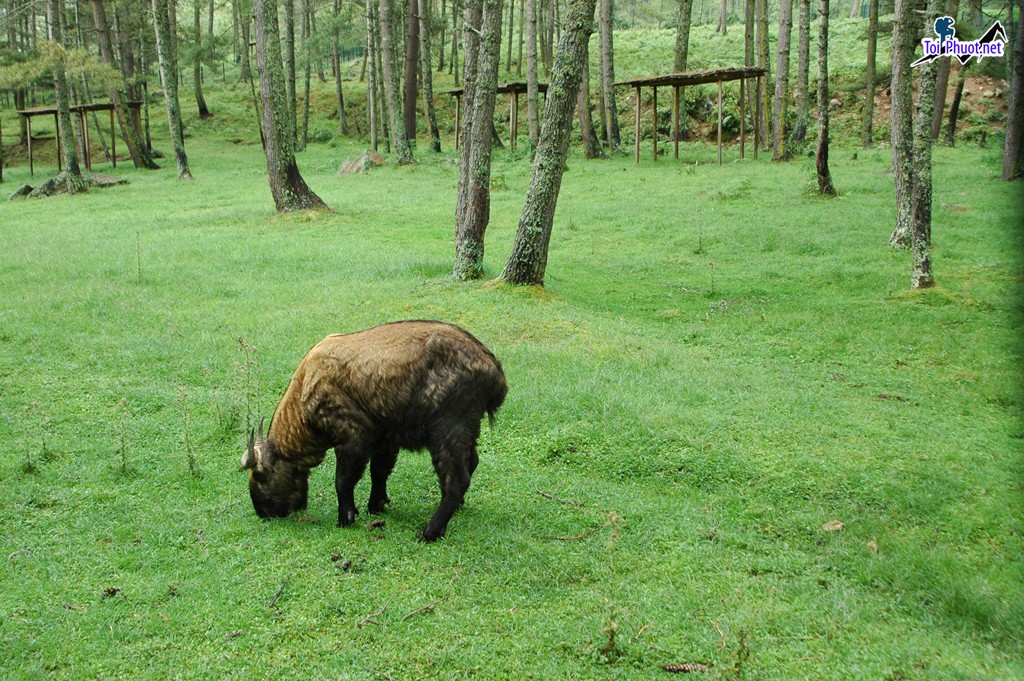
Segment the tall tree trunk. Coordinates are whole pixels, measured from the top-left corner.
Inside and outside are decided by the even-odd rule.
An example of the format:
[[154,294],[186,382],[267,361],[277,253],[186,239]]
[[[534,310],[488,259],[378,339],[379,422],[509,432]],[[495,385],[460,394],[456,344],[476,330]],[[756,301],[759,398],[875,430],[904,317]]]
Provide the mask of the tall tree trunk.
[[476,92],[483,10],[483,0],[466,0],[462,24],[464,69],[463,74],[463,95],[461,99],[462,128],[459,132],[460,161],[455,220],[456,241],[458,245],[458,232],[466,222],[466,214],[468,207],[472,145],[474,117],[474,101]]
[[193,26],[195,34],[196,48],[193,60],[193,79],[195,99],[196,99],[199,119],[205,119],[211,115],[203,93],[202,84],[202,69],[203,51],[201,47],[202,43],[202,28],[201,23],[203,4],[203,0],[194,0],[194,21]]
[[875,78],[877,45],[879,0],[869,0],[869,19],[867,37],[867,46],[865,78],[865,100],[862,115],[862,146],[866,149],[872,145],[873,129],[873,113],[875,90]]
[[250,55],[251,29],[251,13],[249,10],[249,3],[237,0],[234,3],[235,10],[238,14],[237,19],[239,26],[242,44],[240,52],[240,71],[239,80],[242,82],[250,82],[252,78]]
[[400,165],[409,164],[414,162],[402,115],[402,110],[399,92],[400,87],[394,62],[395,58],[393,24],[393,16],[391,0],[380,0],[379,7],[380,53],[382,61],[382,69],[392,151],[397,157],[397,161]]
[[59,0],[47,0],[48,37],[53,45],[55,59],[52,70],[58,122],[58,138],[60,143],[64,169],[57,179],[63,188],[71,195],[88,190],[88,184],[81,172],[76,153],[76,144],[70,111],[70,94],[65,67],[65,55],[62,36],[61,4]]
[[[676,24],[674,59],[673,69],[678,74],[686,71],[688,64],[688,51],[692,12],[692,0],[679,0]],[[680,99],[679,106],[679,118],[681,130],[673,130],[673,138],[683,139],[686,137],[687,121],[685,98],[685,88],[680,88],[677,93]]]
[[521,79],[523,72],[524,42],[525,20],[525,0],[520,0],[519,5],[519,19],[518,42],[518,53],[516,65],[516,76]]
[[403,99],[403,120],[406,139],[411,146],[415,145],[417,133],[417,112],[416,108],[418,96],[419,47],[420,43],[419,33],[418,0],[408,0],[407,7],[407,24],[405,48],[405,61]]
[[797,114],[791,138],[793,143],[803,142],[806,138],[807,125],[809,118],[809,75],[810,9],[810,0],[797,0],[799,9],[798,30],[798,54],[796,98]]
[[179,179],[193,180],[189,167],[184,145],[183,127],[178,92],[177,65],[170,47],[172,43],[169,25],[167,0],[152,0],[157,52],[160,75],[163,88],[170,135],[174,149]]
[[894,229],[889,241],[891,246],[905,246],[909,244],[912,215],[911,195],[912,191],[910,169],[913,128],[912,107],[912,85],[910,64],[913,58],[915,45],[920,34],[920,22],[914,16],[914,0],[896,0],[893,25],[892,46],[891,113],[891,145],[895,185],[896,212]]
[[819,193],[825,196],[832,196],[836,195],[828,163],[829,143],[829,97],[828,64],[827,56],[828,46],[829,0],[819,0],[818,68],[818,92],[817,96],[818,118],[818,132],[816,158],[816,165]]
[[93,19],[97,34],[97,39],[103,61],[118,72],[118,84],[111,87],[110,94],[115,110],[120,130],[134,164],[138,168],[155,169],[159,167],[153,160],[142,139],[142,133],[136,126],[127,103],[129,98],[128,94],[127,77],[124,70],[115,66],[109,30],[102,0],[92,0]]
[[418,0],[418,10],[420,25],[421,77],[423,84],[424,105],[431,139],[431,149],[438,154],[441,150],[440,138],[433,98],[433,91],[431,53],[430,12],[428,0]]
[[310,109],[311,83],[311,71],[312,67],[311,56],[311,47],[309,43],[311,17],[310,0],[302,0],[300,12],[300,24],[301,47],[304,79],[302,124],[297,147],[299,151],[305,150],[308,143],[308,136]]
[[[919,79],[911,158],[913,179],[912,192],[913,218],[911,230],[911,286],[914,290],[934,287],[930,255],[931,249],[932,165],[932,125],[934,114],[938,65],[935,60],[921,64],[918,68]],[[939,16],[943,4],[941,0],[929,0],[926,22],[930,24],[934,17]]]
[[[754,50],[755,22],[755,0],[744,0],[744,66],[748,68],[754,66],[755,62]],[[750,87],[745,88],[745,100],[744,105],[752,121],[755,113],[754,101],[757,95]],[[800,0],[801,4],[810,0]]]
[[790,59],[790,43],[792,23],[792,0],[780,0],[780,20],[777,47],[776,78],[774,103],[773,160],[778,161],[787,160],[792,156],[787,146],[786,119],[788,111],[788,86]]
[[[933,118],[930,128],[932,140],[937,140],[940,135],[949,81],[951,58],[947,57],[937,60],[937,69],[935,99],[933,110]],[[948,16],[957,18],[959,9],[959,0],[948,0]]]
[[270,189],[278,212],[312,209],[326,209],[326,204],[306,184],[296,164],[294,118],[289,111],[294,112],[294,99],[289,99],[286,89],[279,32],[277,0],[254,0],[253,5],[255,20],[256,48],[265,135],[265,151]]
[[526,42],[527,80],[527,108],[528,130],[531,145],[535,150],[539,143],[539,95],[537,41],[537,0],[525,0],[526,4],[527,33]]
[[585,48],[583,58],[583,66],[579,89],[577,106],[580,131],[584,146],[586,158],[593,159],[602,156],[594,127],[591,113],[589,79],[589,49]]
[[762,139],[762,149],[769,149],[770,134],[766,134],[771,130],[771,96],[769,92],[770,86],[771,67],[769,53],[769,43],[767,13],[767,0],[756,0],[755,10],[757,18],[758,66],[765,69],[765,75],[762,79],[762,84],[759,96],[762,101],[762,119],[759,123],[762,130],[766,132]]
[[1008,109],[1002,176],[1002,180],[1012,180],[1024,175],[1024,159],[1021,154],[1024,149],[1024,4],[1018,1],[1019,7],[1017,28],[1014,38],[1010,91]]
[[[463,124],[471,128],[467,145],[462,150],[461,163],[465,164],[466,182],[460,188],[465,194],[465,199],[458,202],[466,206],[456,227],[454,277],[463,280],[477,279],[483,275],[484,235],[490,218],[490,186],[493,120],[495,108],[503,17],[502,0],[484,0],[483,4],[479,44],[476,51],[475,86],[472,111]],[[470,52],[467,48],[465,70],[468,80]]]
[[554,63],[539,145],[536,152],[531,180],[512,250],[501,277],[506,282],[517,285],[543,285],[552,225],[569,145],[573,113],[583,71],[583,58],[593,27],[596,0],[569,0],[560,41]]
[[298,124],[296,107],[297,101],[297,82],[295,32],[294,18],[295,12],[294,0],[283,0],[284,34],[284,51],[283,59],[285,83],[285,90],[288,103],[287,112],[291,120],[290,128],[294,138],[293,143],[297,143]]
[[379,53],[376,37],[376,29],[378,25],[376,18],[376,3],[372,1],[367,2],[365,14],[366,20],[366,49],[364,54],[367,58],[367,125],[370,137],[371,147],[376,152],[379,147],[379,126],[380,116],[377,81],[378,74],[376,66],[378,60],[373,56]]
[[716,32],[720,32],[724,36],[727,32],[727,0],[721,0],[717,27],[716,28]]
[[338,22],[338,18],[341,8],[341,0],[333,0],[333,14],[332,59],[332,71],[334,72],[339,124],[339,132],[343,137],[346,133],[346,116],[341,69],[340,46],[340,26]]
[[950,107],[945,139],[946,144],[953,147],[955,143],[955,136],[960,106],[965,85],[967,65],[959,65],[956,83],[954,90],[954,96]]
[[511,62],[513,46],[513,39],[515,34],[514,30],[515,20],[515,0],[509,0],[507,43],[506,59],[505,72],[511,72]]
[[[613,29],[614,0],[600,0],[600,70],[602,119],[605,123],[604,128],[604,138],[608,146],[613,150],[618,148],[620,144],[620,133],[614,84],[614,62]],[[681,0],[681,1],[692,5],[692,0]]]

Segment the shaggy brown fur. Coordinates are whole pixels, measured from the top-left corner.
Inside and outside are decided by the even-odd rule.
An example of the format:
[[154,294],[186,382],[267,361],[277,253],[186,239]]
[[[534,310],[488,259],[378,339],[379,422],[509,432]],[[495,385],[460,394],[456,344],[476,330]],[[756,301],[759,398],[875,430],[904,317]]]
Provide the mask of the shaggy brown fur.
[[306,507],[309,470],[322,462],[327,449],[333,447],[337,457],[336,484],[339,508],[338,526],[352,525],[357,514],[353,492],[369,461],[371,482],[368,512],[381,513],[388,502],[386,484],[400,449],[429,449],[442,491],[441,503],[420,538],[430,542],[444,535],[449,520],[462,501],[478,462],[476,446],[484,413],[492,418],[507,394],[507,385],[500,362],[481,342],[459,327],[435,321],[408,321],[382,325],[357,333],[329,336],[310,349],[296,370],[274,414],[268,434],[251,437],[241,465],[250,471],[250,493],[257,515],[277,518]]

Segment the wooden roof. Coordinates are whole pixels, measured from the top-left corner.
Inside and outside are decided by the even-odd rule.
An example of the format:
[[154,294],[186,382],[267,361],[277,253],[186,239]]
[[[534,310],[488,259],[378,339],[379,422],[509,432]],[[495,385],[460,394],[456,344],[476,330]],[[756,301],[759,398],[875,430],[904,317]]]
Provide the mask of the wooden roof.
[[[503,83],[498,85],[496,91],[498,94],[519,93],[526,93],[528,89],[528,84],[524,81]],[[445,90],[443,92],[450,95],[462,95],[464,88],[458,87]],[[543,93],[547,91],[548,87],[548,83],[538,83],[538,91]]]
[[729,81],[755,77],[765,74],[766,70],[762,68],[749,67],[745,68],[732,68],[680,73],[628,79],[616,82],[615,85],[620,86],[642,87],[647,86],[687,86],[724,81]]

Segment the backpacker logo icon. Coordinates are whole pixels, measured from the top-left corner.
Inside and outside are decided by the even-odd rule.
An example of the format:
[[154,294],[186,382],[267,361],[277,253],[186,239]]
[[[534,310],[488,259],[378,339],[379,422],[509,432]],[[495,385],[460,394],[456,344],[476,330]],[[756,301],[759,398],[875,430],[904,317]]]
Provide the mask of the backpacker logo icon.
[[931,62],[942,56],[949,56],[958,59],[961,64],[965,64],[973,57],[979,60],[985,57],[1003,57],[1007,36],[1004,28],[998,20],[991,25],[979,39],[965,42],[956,39],[955,18],[948,16],[941,16],[935,19],[933,26],[937,39],[925,38],[921,40],[925,55],[911,64],[912,67]]

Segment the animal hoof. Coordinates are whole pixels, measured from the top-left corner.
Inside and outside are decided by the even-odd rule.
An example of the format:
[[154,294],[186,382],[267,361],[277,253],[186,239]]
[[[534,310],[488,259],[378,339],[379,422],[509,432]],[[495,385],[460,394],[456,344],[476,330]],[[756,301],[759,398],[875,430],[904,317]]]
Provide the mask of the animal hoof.
[[338,527],[347,527],[352,525],[355,521],[356,516],[358,515],[358,511],[352,510],[339,513]]

